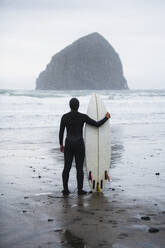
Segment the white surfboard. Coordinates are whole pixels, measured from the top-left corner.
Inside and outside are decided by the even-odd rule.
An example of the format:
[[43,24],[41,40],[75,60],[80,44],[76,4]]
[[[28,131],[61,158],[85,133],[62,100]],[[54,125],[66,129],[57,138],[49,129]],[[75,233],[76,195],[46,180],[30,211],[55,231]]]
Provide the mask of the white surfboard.
[[[105,185],[109,178],[108,174],[109,172],[111,156],[111,150],[110,129],[109,120],[102,125],[102,126],[98,128],[87,124],[85,130],[85,140],[86,158],[86,162],[88,178],[89,183],[90,187],[93,192],[100,191],[98,192],[103,191]],[[103,102],[99,96],[95,94],[90,99],[87,111],[87,115],[93,119],[97,121],[98,121],[105,117],[105,115],[107,111]]]

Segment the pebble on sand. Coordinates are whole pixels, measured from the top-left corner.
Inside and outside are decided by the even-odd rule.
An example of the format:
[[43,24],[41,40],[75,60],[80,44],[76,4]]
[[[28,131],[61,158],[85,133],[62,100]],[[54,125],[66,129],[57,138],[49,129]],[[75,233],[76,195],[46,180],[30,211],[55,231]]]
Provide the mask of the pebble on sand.
[[159,229],[157,228],[151,227],[151,229],[150,227],[148,231],[151,233],[155,233],[159,232]]
[[50,222],[54,221],[54,219],[48,219],[48,222]]
[[149,221],[150,219],[150,217],[148,216],[142,216],[141,219],[144,220]]
[[64,230],[62,229],[55,229],[54,232],[62,232]]
[[113,191],[115,191],[115,188],[108,188],[111,189]]

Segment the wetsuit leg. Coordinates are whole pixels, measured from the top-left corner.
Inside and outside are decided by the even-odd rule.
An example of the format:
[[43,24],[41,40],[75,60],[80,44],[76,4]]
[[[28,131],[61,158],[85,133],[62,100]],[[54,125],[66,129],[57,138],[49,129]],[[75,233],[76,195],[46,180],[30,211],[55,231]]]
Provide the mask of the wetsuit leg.
[[72,146],[69,141],[66,140],[65,144],[64,153],[64,167],[62,175],[63,183],[63,187],[65,191],[68,191],[68,185],[69,175],[72,164],[73,159],[73,155]]
[[77,172],[77,176],[78,190],[82,190],[83,188],[83,183],[84,177],[83,166],[85,154],[85,147],[83,139],[80,139],[77,143],[76,141],[76,146],[74,146],[74,150],[75,160]]

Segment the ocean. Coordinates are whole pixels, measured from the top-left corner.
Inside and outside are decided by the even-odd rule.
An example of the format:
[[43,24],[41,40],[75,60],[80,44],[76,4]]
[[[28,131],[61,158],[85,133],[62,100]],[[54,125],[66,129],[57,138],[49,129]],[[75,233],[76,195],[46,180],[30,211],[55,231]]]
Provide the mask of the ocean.
[[[112,149],[111,167],[112,181],[114,186],[120,184],[127,189],[127,196],[131,197],[136,188],[136,195],[140,197],[144,194],[151,198],[155,195],[154,199],[158,197],[162,202],[162,195],[165,190],[165,176],[164,161],[165,147],[165,90],[127,90],[119,91],[108,90],[104,91],[94,91],[100,95],[111,115],[111,129]],[[14,176],[26,177],[26,172],[22,170],[23,166],[36,166],[39,174],[44,166],[47,166],[52,172],[46,180],[52,179],[51,185],[53,190],[54,182],[60,191],[62,189],[61,174],[63,166],[63,159],[62,155],[59,151],[59,142],[58,135],[60,120],[63,114],[69,111],[69,100],[73,97],[77,97],[80,102],[80,112],[86,113],[88,103],[93,91],[52,91],[18,90],[0,90],[0,136],[1,182],[4,186],[7,177],[11,178],[11,182]],[[29,185],[29,193],[34,185]],[[159,177],[154,176],[156,172],[160,173]],[[76,181],[71,187],[75,190]],[[84,186],[88,189],[87,181]]]
[[[29,91],[25,90],[0,90],[0,102],[1,106],[0,111],[0,125],[1,131],[8,129],[19,129],[52,128],[57,129],[59,125],[59,121],[63,113],[69,111],[68,102],[71,97],[78,97],[80,101],[80,107],[79,111],[85,113],[87,108],[88,103],[93,91],[37,91],[33,90]],[[130,124],[164,123],[165,119],[165,90],[135,90],[111,91],[105,90],[107,91],[94,91],[99,94],[100,94],[112,116],[112,125],[117,124],[125,125],[124,124],[132,125]]]

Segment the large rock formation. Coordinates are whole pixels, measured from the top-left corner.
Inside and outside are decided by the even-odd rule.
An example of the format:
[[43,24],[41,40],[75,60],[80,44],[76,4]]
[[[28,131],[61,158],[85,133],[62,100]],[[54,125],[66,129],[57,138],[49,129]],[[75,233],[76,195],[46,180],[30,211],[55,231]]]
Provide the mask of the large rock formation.
[[123,75],[123,71],[122,66],[120,59],[118,55],[108,41],[103,38],[99,33],[93,33],[79,39],[72,44],[53,56],[50,62],[44,71],[40,73],[40,74],[36,81],[36,89],[47,90],[67,90],[102,89],[128,89],[127,83]]

